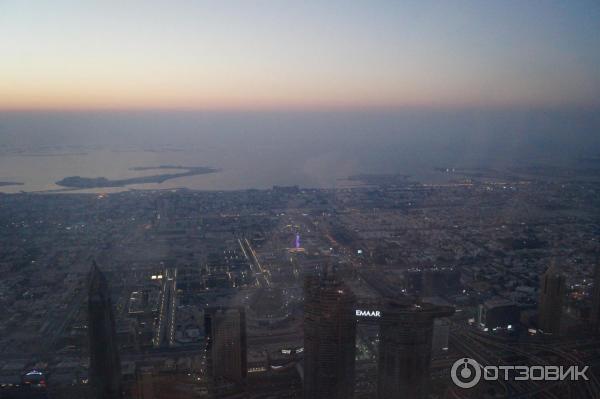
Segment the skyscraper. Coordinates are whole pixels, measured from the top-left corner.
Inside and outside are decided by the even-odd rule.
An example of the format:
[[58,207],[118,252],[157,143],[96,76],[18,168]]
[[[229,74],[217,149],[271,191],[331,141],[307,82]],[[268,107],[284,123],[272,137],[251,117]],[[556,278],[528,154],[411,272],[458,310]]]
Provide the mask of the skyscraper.
[[245,311],[243,307],[236,308],[209,308],[205,310],[205,317],[204,321],[207,344],[207,348],[209,372],[215,380],[224,379],[232,382],[241,383],[245,380],[247,371],[247,357],[246,326]]
[[309,399],[325,398],[332,399],[352,398],[354,391],[355,346],[356,324],[354,310],[356,301],[352,292],[340,281],[329,272],[319,277],[307,277],[305,281],[304,330],[304,398]]
[[89,377],[91,386],[97,399],[114,399],[122,397],[121,384],[121,368],[116,338],[115,323],[108,284],[105,278],[94,261],[89,275],[88,308],[88,326],[90,357],[90,368]]
[[422,303],[418,304],[411,302],[404,303],[394,300],[386,300],[382,305],[381,309],[379,343],[378,382],[378,399],[402,398],[421,399],[426,397],[430,374],[431,352],[434,319],[440,317],[446,317],[455,313],[453,308]]
[[542,276],[541,281],[539,305],[538,328],[545,333],[552,334],[559,334],[560,330],[562,311],[563,298],[565,294],[565,278],[553,263]]

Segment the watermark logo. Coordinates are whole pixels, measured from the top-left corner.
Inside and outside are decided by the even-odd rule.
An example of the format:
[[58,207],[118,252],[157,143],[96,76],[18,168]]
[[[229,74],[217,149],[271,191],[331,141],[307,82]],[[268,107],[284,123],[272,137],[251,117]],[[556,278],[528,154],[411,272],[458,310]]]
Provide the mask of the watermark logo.
[[482,378],[487,381],[494,381],[501,380],[508,381],[512,380],[517,381],[558,381],[569,380],[574,381],[585,380],[589,380],[586,373],[590,366],[543,366],[539,365],[527,366],[522,365],[482,366],[476,360],[469,358],[463,358],[456,361],[451,368],[451,376],[453,383],[459,387],[467,389],[476,386]]
[[482,369],[478,362],[470,358],[463,358],[456,361],[453,365],[451,371],[451,378],[456,386],[467,389],[474,387],[481,380]]

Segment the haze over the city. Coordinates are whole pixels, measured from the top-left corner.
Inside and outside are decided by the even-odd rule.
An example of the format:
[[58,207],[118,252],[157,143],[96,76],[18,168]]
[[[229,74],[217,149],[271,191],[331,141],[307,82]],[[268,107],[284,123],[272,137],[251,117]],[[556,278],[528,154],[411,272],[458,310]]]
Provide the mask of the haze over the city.
[[142,186],[146,188],[244,189],[269,187],[275,184],[297,184],[308,187],[333,187],[337,180],[360,173],[402,173],[426,181],[434,167],[507,167],[519,165],[572,163],[600,152],[600,27],[600,5],[596,2],[508,1],[491,4],[474,1],[367,2],[187,1],[168,2],[6,1],[0,3],[0,181],[22,183],[2,186],[2,192],[55,190],[60,179],[74,175],[122,179],[139,176],[142,172],[133,168],[168,164],[219,168],[218,173],[180,178]]

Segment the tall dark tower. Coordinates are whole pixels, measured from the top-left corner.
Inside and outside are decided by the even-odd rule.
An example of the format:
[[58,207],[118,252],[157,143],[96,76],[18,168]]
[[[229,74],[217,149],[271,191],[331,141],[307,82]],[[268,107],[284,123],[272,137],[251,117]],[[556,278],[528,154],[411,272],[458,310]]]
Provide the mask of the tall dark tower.
[[204,325],[205,327],[207,355],[210,375],[216,380],[224,379],[232,382],[243,383],[247,374],[247,351],[246,324],[245,311],[243,307],[234,307],[232,308],[209,308],[205,309],[205,314]]
[[94,262],[89,275],[88,320],[88,326],[90,357],[90,383],[96,399],[113,399],[122,398],[121,383],[121,368],[116,338],[115,323],[108,284],[102,273]]
[[354,393],[355,351],[356,322],[354,312],[356,300],[352,292],[340,281],[329,272],[320,277],[307,277],[305,281],[304,304],[304,399],[338,399],[352,398]]
[[600,262],[597,258],[596,263],[594,269],[594,283],[592,295],[592,305],[590,319],[595,332],[600,334]]
[[434,319],[440,317],[446,317],[455,313],[453,308],[422,303],[418,304],[411,302],[404,303],[394,300],[389,300],[383,303],[380,320],[378,376],[378,399],[404,398],[419,399],[426,398],[430,375],[431,351]]
[[554,263],[548,269],[541,279],[538,322],[538,326],[544,333],[553,334],[559,334],[561,324],[563,298],[565,294],[565,284],[566,280]]

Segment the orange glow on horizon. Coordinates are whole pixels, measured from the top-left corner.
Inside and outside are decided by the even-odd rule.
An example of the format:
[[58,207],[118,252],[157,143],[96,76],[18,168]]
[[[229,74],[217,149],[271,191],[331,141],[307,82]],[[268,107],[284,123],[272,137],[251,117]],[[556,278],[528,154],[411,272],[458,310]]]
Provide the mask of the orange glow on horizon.
[[577,5],[563,6],[515,2],[490,7],[486,4],[437,4],[394,2],[379,4],[357,2],[351,6],[326,2],[285,4],[281,2],[178,2],[72,2],[60,0],[49,2],[0,2],[0,40],[0,110],[110,110],[163,109],[215,110],[358,109],[420,107],[469,108],[522,107],[600,107],[600,80],[596,69],[600,58],[595,13]]
[[[350,95],[346,97],[330,95],[323,95],[318,98],[305,96],[263,94],[258,96],[244,95],[225,95],[206,97],[165,92],[159,94],[130,92],[129,94],[107,91],[100,93],[94,93],[84,90],[80,92],[71,90],[60,93],[15,91],[8,93],[4,91],[0,97],[0,111],[86,111],[171,110],[226,111],[278,111],[345,110],[365,110],[415,108],[440,108],[449,109],[472,108],[503,108],[508,107],[551,108],[565,106],[558,101],[541,104],[535,100],[517,102],[513,101],[470,99],[440,98],[433,102],[427,95],[409,95],[404,98],[397,97],[379,98],[375,95],[367,96]],[[577,108],[595,108],[599,105],[585,103],[568,105]]]

